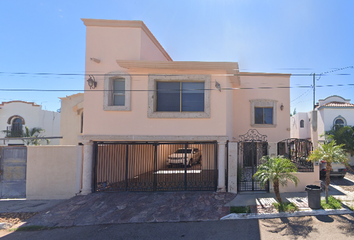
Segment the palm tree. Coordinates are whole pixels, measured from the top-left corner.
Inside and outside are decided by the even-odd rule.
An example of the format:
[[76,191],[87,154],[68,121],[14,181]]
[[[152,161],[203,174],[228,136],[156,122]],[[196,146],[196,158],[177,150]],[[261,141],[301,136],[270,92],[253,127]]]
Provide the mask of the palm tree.
[[299,179],[291,173],[297,172],[297,166],[288,159],[282,156],[278,156],[274,157],[265,156],[261,159],[267,161],[259,166],[257,171],[254,176],[260,183],[263,187],[268,181],[273,183],[274,192],[276,196],[276,200],[282,205],[282,200],[280,195],[279,186],[287,186],[288,179],[292,182],[297,186]]
[[26,131],[23,131],[22,137],[28,138],[32,138],[30,139],[23,139],[23,141],[25,144],[26,145],[41,145],[41,142],[45,140],[48,145],[50,142],[50,140],[48,139],[38,139],[38,137],[42,137],[41,133],[45,131],[44,129],[37,127],[33,127],[35,128],[29,129],[26,125],[25,130]]
[[322,161],[320,160],[326,161],[326,170],[325,187],[325,191],[326,203],[328,203],[328,189],[330,182],[330,172],[332,169],[332,163],[345,163],[347,166],[347,157],[343,148],[344,144],[338,145],[336,145],[336,141],[332,140],[331,142],[322,144],[311,153],[308,159],[310,161]]
[[325,135],[328,139],[333,140],[335,140],[338,145],[343,144],[343,149],[348,153],[354,154],[354,126],[350,126],[334,125],[331,130],[327,131],[326,131]]

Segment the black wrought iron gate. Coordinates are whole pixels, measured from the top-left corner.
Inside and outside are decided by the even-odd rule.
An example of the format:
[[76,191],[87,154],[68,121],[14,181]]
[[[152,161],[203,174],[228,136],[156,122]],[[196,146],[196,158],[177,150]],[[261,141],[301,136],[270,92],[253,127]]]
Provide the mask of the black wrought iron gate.
[[94,191],[186,191],[190,190],[197,191],[204,191],[208,190],[215,191],[217,187],[217,142],[95,142],[95,150]]
[[269,187],[269,184],[266,184],[266,186],[262,187],[259,182],[254,179],[253,176],[257,171],[258,167],[262,162],[261,161],[262,156],[268,155],[268,147],[267,136],[260,134],[256,129],[250,129],[246,134],[238,136],[240,137],[238,153],[238,174],[237,172],[238,180],[238,191],[242,192],[245,191],[268,191]]

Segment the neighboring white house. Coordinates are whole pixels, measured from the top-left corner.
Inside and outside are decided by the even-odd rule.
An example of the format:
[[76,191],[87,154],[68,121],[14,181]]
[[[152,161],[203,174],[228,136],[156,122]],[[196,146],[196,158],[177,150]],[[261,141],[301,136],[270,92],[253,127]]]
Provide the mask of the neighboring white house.
[[60,130],[60,134],[63,138],[60,141],[60,145],[78,145],[78,136],[82,134],[83,130],[83,113],[84,97],[84,93],[78,93],[72,95],[61,98],[61,115]]
[[[324,142],[325,137],[323,136],[325,132],[330,130],[335,124],[343,125],[347,125],[354,126],[354,104],[350,102],[350,99],[345,99],[340,96],[334,95],[328,97],[324,99],[320,99],[314,111],[308,112],[300,112],[291,117],[291,137],[294,138],[309,139],[315,144],[318,142]],[[350,164],[354,165],[354,157],[351,157]]]
[[[41,128],[45,130],[41,135],[48,137],[60,136],[60,113],[51,111],[43,110],[41,106],[36,104],[32,102],[18,101],[11,101],[7,102],[2,102],[0,105],[0,138],[5,139],[0,141],[0,145],[19,145],[23,144],[23,140],[15,140],[11,137],[19,136],[26,127],[30,129],[35,128]],[[50,139],[50,145],[59,145],[59,139]],[[4,132],[7,129],[8,133]]]

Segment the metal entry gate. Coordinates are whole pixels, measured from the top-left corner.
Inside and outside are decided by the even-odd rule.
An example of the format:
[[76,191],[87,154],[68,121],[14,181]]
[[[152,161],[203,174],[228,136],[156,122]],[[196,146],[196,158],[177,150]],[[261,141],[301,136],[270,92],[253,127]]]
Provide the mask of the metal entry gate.
[[238,180],[238,191],[269,191],[269,184],[263,187],[261,187],[260,183],[253,178],[253,175],[257,172],[258,166],[262,163],[261,160],[262,156],[268,155],[268,144],[266,140],[266,135],[261,135],[256,129],[251,129],[245,134],[240,136],[239,148],[238,165],[238,174],[237,172]]
[[160,142],[95,142],[94,187],[94,191],[179,191],[198,190],[203,191],[207,190],[216,191],[217,185],[217,142],[186,142],[182,143]]

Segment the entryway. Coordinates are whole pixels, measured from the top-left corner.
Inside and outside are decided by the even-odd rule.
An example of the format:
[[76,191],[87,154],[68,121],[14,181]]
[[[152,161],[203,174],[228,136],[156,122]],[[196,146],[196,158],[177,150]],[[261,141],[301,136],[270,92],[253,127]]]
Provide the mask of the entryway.
[[245,134],[240,136],[240,141],[238,144],[238,170],[237,174],[238,182],[238,192],[255,191],[269,191],[269,186],[268,182],[265,186],[261,186],[261,184],[252,177],[257,171],[258,167],[262,162],[261,157],[268,155],[268,147],[267,136],[261,134],[255,129],[251,129]]

